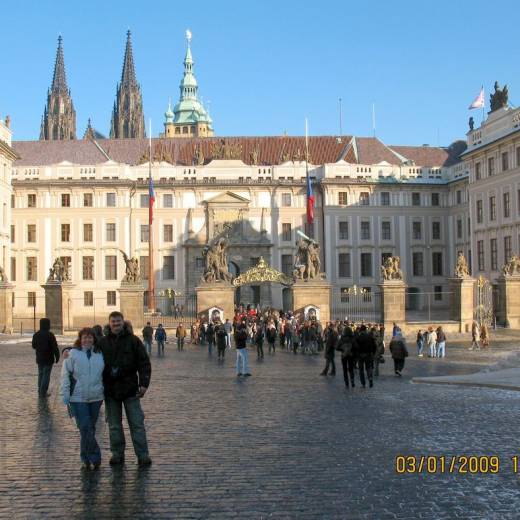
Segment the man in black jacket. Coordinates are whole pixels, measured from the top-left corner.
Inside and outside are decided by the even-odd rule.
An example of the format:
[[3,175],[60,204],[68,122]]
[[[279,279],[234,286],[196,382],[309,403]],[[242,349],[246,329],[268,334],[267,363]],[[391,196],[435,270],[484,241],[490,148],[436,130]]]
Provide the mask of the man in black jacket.
[[139,465],[148,465],[152,462],[149,455],[144,420],[144,415],[141,407],[140,400],[145,394],[150,383],[151,375],[151,364],[145,348],[140,339],[128,330],[124,323],[124,317],[120,312],[114,311],[109,316],[109,322],[110,330],[109,334],[101,339],[98,345],[103,354],[105,363],[104,377],[105,399],[105,407],[109,427],[110,447],[112,454],[110,464],[115,465],[124,463],[125,439],[122,423],[122,410],[124,406],[134,448]]
[[356,339],[357,343],[357,351],[359,374],[360,380],[362,387],[365,387],[366,382],[365,377],[365,370],[369,382],[369,386],[373,387],[373,358],[376,351],[376,343],[373,337],[368,333],[365,325],[361,325],[358,335]]
[[50,330],[50,321],[47,317],[40,319],[40,330],[33,335],[32,342],[32,347],[36,352],[36,362],[38,366],[38,393],[40,398],[44,398],[48,396],[48,390],[53,362],[58,363],[60,355],[56,339],[54,335]]
[[329,365],[331,369],[330,375],[334,377],[336,372],[335,361],[335,350],[338,340],[338,335],[333,323],[328,323],[324,333],[325,339],[325,354],[326,364],[324,370],[319,374],[326,376],[328,373]]

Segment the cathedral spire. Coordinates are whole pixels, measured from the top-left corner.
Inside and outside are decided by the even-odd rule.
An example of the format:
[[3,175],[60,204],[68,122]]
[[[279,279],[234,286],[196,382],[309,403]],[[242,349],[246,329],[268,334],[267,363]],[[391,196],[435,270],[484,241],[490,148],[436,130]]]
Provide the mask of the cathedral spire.
[[40,140],[68,140],[76,138],[76,115],[69,88],[68,87],[66,77],[62,39],[61,34],[58,39],[58,45],[55,62],[51,88],[47,91],[47,101],[41,123]]
[[121,78],[121,82],[117,85],[116,98],[112,113],[110,136],[112,138],[133,138],[145,136],[145,129],[141,90],[136,78],[131,37],[131,32],[128,31]]

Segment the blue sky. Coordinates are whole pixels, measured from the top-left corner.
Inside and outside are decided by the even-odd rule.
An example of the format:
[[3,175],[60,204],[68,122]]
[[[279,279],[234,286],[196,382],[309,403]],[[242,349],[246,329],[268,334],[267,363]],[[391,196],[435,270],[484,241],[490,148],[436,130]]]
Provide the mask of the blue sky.
[[192,47],[199,92],[208,101],[217,135],[296,135],[304,133],[304,118],[308,116],[311,135],[330,135],[339,133],[338,98],[343,100],[343,134],[372,135],[372,102],[376,110],[376,133],[386,144],[447,144],[465,135],[469,114],[480,123],[481,111],[468,112],[467,108],[483,84],[486,89],[486,104],[495,79],[509,85],[511,103],[520,105],[520,81],[518,25],[520,3],[508,0],[495,4],[482,0],[392,1],[274,1],[167,1],[24,1],[6,3],[2,10],[2,73],[0,81],[0,118],[10,113],[15,139],[37,139],[48,86],[51,81],[58,33],[63,35],[68,80],[77,112],[78,136],[82,136],[89,116],[98,130],[108,134],[112,106],[121,70],[127,28],[132,30],[137,75],[142,88],[146,121],[151,117],[154,135],[161,131],[168,100],[177,101],[185,47],[184,32],[189,27],[193,34]]

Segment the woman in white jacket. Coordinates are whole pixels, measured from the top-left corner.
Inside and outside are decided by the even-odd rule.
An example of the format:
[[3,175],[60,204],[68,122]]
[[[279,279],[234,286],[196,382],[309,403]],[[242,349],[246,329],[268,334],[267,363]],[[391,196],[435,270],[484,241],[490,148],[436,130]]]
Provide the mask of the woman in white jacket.
[[96,337],[91,328],[84,328],[78,333],[78,337],[68,356],[63,363],[62,370],[61,392],[63,403],[70,408],[75,418],[81,436],[80,449],[82,464],[85,469],[90,469],[92,464],[95,470],[101,465],[101,451],[95,437],[95,428],[99,413],[104,397],[103,377],[104,363],[103,355],[96,347]]
[[432,326],[428,327],[428,328],[426,340],[426,346],[429,351],[429,357],[437,357],[437,353],[436,344],[437,336],[436,332],[433,328]]

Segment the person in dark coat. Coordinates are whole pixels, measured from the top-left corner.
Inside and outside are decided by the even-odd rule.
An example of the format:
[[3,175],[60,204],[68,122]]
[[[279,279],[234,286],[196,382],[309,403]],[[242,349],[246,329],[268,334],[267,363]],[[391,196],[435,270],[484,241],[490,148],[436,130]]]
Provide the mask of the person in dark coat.
[[341,337],[339,339],[336,349],[340,351],[345,385],[348,390],[349,386],[349,376],[350,378],[350,384],[354,389],[355,385],[354,370],[357,351],[357,343],[352,329],[348,326],[343,328]]
[[217,348],[218,356],[218,360],[224,360],[225,351],[227,346],[227,333],[222,323],[219,323],[216,327],[215,332]]
[[404,368],[405,360],[408,355],[408,353],[405,340],[399,331],[396,336],[392,338],[389,347],[394,363],[394,368],[396,376],[401,376],[401,373]]
[[260,322],[257,327],[257,329],[255,335],[254,340],[257,350],[257,359],[263,359],[264,357],[263,344],[264,339],[263,324]]
[[269,324],[266,329],[266,337],[268,344],[268,351],[270,355],[271,353],[271,349],[274,355],[275,352],[275,344],[277,335],[277,331],[274,324]]
[[102,338],[98,345],[104,357],[105,367],[103,377],[105,396],[105,403],[106,415],[109,427],[110,449],[113,454],[109,464],[116,465],[124,463],[125,439],[122,422],[122,409],[124,408],[131,435],[132,441],[139,465],[148,465],[152,462],[149,455],[143,413],[140,400],[145,394],[149,386],[151,377],[151,366],[149,357],[141,340],[129,331],[125,324],[123,315],[118,311],[114,311],[109,316],[110,333]]
[[42,318],[40,321],[40,329],[32,336],[32,347],[36,352],[36,362],[38,366],[38,394],[40,398],[44,398],[48,396],[48,390],[53,363],[59,363],[60,354],[55,336],[50,330],[51,324],[49,318]]
[[374,326],[371,330],[371,334],[374,339],[376,343],[376,350],[373,361],[373,372],[374,376],[379,377],[379,365],[384,362],[384,355],[385,349],[383,331],[382,333],[381,329],[377,330],[377,327]]
[[205,339],[208,343],[208,354],[212,354],[214,343],[215,345],[215,329],[213,323],[212,324],[211,320],[207,326],[205,333]]
[[373,387],[373,359],[376,352],[376,343],[372,335],[369,334],[365,325],[364,324],[360,326],[359,333],[357,337],[357,360],[358,364],[360,381],[363,388],[366,386],[365,372],[366,372],[366,376],[369,382],[369,387]]
[[326,328],[324,333],[325,337],[325,356],[326,362],[324,370],[319,374],[326,376],[330,366],[330,375],[334,377],[336,372],[335,361],[335,350],[338,340],[338,335],[334,326],[332,323],[329,323]]

